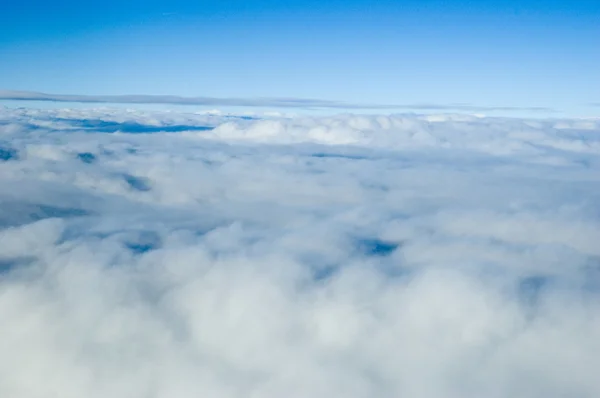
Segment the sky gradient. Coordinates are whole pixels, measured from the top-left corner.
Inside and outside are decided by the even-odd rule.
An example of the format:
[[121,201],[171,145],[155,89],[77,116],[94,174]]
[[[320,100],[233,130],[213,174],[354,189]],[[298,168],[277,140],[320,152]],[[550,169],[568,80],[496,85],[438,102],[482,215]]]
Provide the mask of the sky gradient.
[[466,104],[482,107],[547,107],[570,116],[599,116],[600,108],[591,104],[600,102],[600,3],[596,1],[448,1],[326,1],[118,1],[110,0],[99,3],[65,1],[58,3],[38,1],[4,4],[0,20],[0,90],[20,90],[59,94],[96,95],[168,95],[194,97],[241,98],[279,97],[315,99],[374,104]]

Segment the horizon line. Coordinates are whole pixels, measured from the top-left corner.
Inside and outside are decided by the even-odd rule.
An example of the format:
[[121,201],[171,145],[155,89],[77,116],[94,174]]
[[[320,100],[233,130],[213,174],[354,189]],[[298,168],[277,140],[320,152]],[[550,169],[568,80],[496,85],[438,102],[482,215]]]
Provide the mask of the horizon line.
[[194,97],[189,97],[173,95],[98,95],[52,94],[31,91],[5,90],[0,90],[0,101],[29,101],[79,103],[149,104],[165,104],[191,106],[195,105],[208,106],[261,107],[314,109],[397,109],[420,110],[446,110],[480,112],[511,111],[561,113],[556,109],[545,107],[486,106],[479,106],[462,103],[447,104],[425,103],[403,104],[374,104],[315,99],[284,97],[228,98],[206,97],[202,96]]

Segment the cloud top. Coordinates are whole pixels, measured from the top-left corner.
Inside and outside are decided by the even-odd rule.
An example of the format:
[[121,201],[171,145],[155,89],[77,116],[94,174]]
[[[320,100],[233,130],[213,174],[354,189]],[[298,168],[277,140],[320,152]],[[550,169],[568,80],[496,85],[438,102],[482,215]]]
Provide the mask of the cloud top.
[[[597,370],[600,366],[600,183],[600,122],[589,120],[531,120],[450,115],[406,116],[265,117],[253,119],[228,115],[128,110],[53,109],[0,109],[0,201],[0,396],[29,398],[56,396],[67,398],[316,397],[393,397],[438,398],[600,396]],[[183,130],[173,126],[208,127]]]

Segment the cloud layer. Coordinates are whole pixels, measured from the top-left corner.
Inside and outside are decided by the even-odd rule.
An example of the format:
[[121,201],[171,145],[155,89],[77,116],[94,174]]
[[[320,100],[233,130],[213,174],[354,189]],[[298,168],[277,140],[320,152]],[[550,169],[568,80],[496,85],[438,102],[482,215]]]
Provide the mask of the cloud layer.
[[0,90],[0,100],[64,102],[130,104],[160,104],[183,105],[213,106],[252,107],[287,108],[322,109],[360,109],[364,110],[391,109],[442,111],[482,112],[509,111],[516,111],[550,113],[557,111],[546,107],[477,106],[466,104],[432,104],[428,103],[416,104],[366,104],[314,99],[290,98],[224,98],[202,97],[185,97],[169,95],[76,95],[50,94],[26,91]]
[[564,397],[600,396],[600,300],[600,121],[536,120],[447,116],[370,116],[346,115],[324,118],[282,118],[256,119],[190,113],[95,110],[0,110],[0,274],[0,396],[15,397],[258,397]]

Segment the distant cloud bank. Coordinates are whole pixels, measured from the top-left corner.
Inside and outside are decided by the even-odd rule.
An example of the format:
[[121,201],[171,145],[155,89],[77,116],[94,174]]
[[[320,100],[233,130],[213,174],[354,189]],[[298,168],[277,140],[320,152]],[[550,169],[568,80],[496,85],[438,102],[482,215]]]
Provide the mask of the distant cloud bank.
[[25,101],[40,101],[74,103],[104,103],[127,104],[160,104],[183,105],[212,106],[257,107],[320,109],[362,109],[366,110],[389,109],[423,111],[452,111],[475,112],[488,112],[505,111],[551,113],[558,112],[554,109],[545,107],[479,106],[468,104],[444,104],[426,103],[404,104],[366,104],[326,100],[294,98],[226,98],[204,97],[187,97],[168,95],[85,95],[51,94],[27,91],[0,90],[0,100]]

